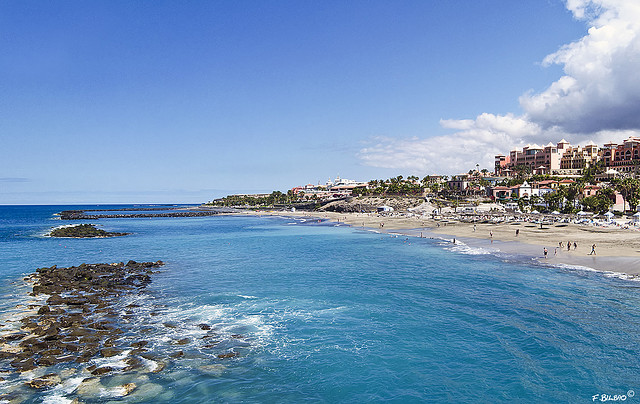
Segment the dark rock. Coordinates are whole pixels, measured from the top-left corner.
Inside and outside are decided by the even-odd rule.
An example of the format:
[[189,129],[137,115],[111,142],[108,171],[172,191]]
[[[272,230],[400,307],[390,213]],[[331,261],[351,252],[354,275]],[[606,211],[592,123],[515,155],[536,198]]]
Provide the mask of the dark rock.
[[219,354],[217,357],[221,359],[224,359],[231,358],[239,356],[240,355],[236,352],[228,352],[230,353]]
[[53,387],[61,382],[60,377],[55,374],[50,374],[37,378],[33,379],[24,383],[31,388],[40,390]]
[[[39,268],[29,279],[34,281],[32,295],[48,294],[47,305],[33,305],[32,309],[36,309],[38,313],[19,319],[22,329],[29,331],[9,334],[2,337],[1,343],[18,341],[19,352],[0,351],[0,359],[11,360],[10,365],[20,372],[32,370],[40,366],[51,366],[61,363],[74,361],[84,363],[99,355],[109,357],[123,353],[122,349],[114,347],[119,335],[126,332],[121,328],[116,328],[115,319],[124,320],[114,309],[122,296],[145,287],[151,280],[149,274],[152,268],[160,266],[162,262],[150,262],[140,263],[131,261],[126,264],[82,264],[76,267],[60,268],[55,266]],[[95,376],[115,371],[110,366],[93,369]],[[135,357],[127,362],[129,370],[140,366],[140,359]],[[48,380],[34,380],[32,388],[46,388]],[[147,341],[139,341],[133,346],[142,354]],[[130,303],[129,308],[138,307]]]
[[152,353],[144,353],[139,355],[141,356],[141,357],[146,359],[156,361],[159,359],[158,356]]
[[185,338],[175,341],[175,344],[180,345],[185,345],[189,343],[190,341],[190,339],[188,338]]
[[16,341],[24,338],[28,335],[24,333],[16,333],[14,334],[9,334],[4,336],[5,341],[11,342],[9,341]]
[[38,314],[42,315],[50,312],[50,308],[47,306],[43,306],[38,310]]
[[114,371],[114,368],[108,366],[104,366],[96,369],[91,372],[91,374],[97,376],[112,372]]
[[81,346],[77,344],[69,343],[68,343],[64,345],[64,347],[65,349],[70,352],[78,352],[81,350]]
[[60,355],[63,353],[62,349],[56,348],[52,349],[50,349],[42,352],[41,355]]
[[42,342],[36,338],[32,337],[31,338],[27,338],[23,340],[19,343],[19,346],[24,347],[26,347],[31,346],[40,342]]
[[58,362],[54,356],[48,356],[42,355],[38,360],[38,364],[42,366],[51,366],[57,363],[59,363]]
[[[47,303],[50,305],[55,305],[64,304],[64,299],[59,296],[60,295],[54,294],[47,299]],[[35,293],[35,288],[34,291]]]
[[129,235],[131,233],[113,232],[108,232],[101,229],[97,229],[93,224],[80,224],[75,226],[65,227],[53,229],[49,234],[49,236],[54,237],[83,238],[94,238],[98,237],[102,238],[107,237],[117,237]]
[[178,351],[170,355],[171,358],[178,358],[184,356],[184,352],[180,350],[181,351]]
[[198,327],[200,327],[201,330],[209,330],[212,328],[207,324],[199,324]]
[[142,362],[139,358],[130,356],[131,357],[129,357],[125,359],[125,364],[126,362],[128,366],[123,370],[128,371],[129,371],[143,367],[142,366]]
[[142,341],[138,341],[131,344],[132,347],[139,348],[143,347],[147,345],[148,345],[148,341],[144,340],[140,340]]
[[10,365],[18,370],[18,371],[23,372],[29,371],[37,368],[37,364],[33,358],[31,358],[21,361],[15,361],[15,360],[10,363]]
[[4,351],[0,351],[0,360],[14,358],[15,356],[15,354],[11,352]]
[[110,357],[115,356],[123,352],[123,350],[115,348],[104,348],[100,350],[100,352],[101,356],[106,357]]

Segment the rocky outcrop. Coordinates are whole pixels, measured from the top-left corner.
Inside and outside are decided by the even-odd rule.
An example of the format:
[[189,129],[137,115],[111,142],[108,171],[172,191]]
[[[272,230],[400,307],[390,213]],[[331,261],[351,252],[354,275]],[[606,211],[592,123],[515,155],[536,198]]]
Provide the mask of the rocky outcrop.
[[[35,314],[21,318],[22,331],[4,336],[0,339],[0,358],[12,358],[10,365],[20,372],[32,370],[40,366],[51,366],[61,363],[71,362],[84,363],[95,357],[109,357],[121,353],[123,349],[109,348],[110,342],[116,339],[125,332],[115,324],[119,316],[112,306],[124,295],[138,292],[149,284],[155,269],[163,265],[161,261],[139,263],[132,260],[126,263],[81,265],[76,267],[60,268],[56,266],[40,268],[30,277],[33,282],[32,296],[49,295],[45,303],[39,307],[34,307]],[[30,387],[37,389],[44,388],[55,382],[55,378],[33,379]],[[108,372],[107,368],[97,368],[96,373]]]
[[94,238],[117,237],[129,235],[131,233],[115,232],[108,232],[101,229],[97,229],[93,224],[78,224],[80,225],[60,227],[53,229],[49,234],[50,237],[75,238]]
[[377,208],[384,205],[392,207],[396,211],[403,212],[409,209],[417,206],[424,202],[424,198],[416,197],[389,197],[367,196],[362,196],[358,197],[354,197],[344,200],[331,202],[319,208],[320,211],[345,212],[375,212]]

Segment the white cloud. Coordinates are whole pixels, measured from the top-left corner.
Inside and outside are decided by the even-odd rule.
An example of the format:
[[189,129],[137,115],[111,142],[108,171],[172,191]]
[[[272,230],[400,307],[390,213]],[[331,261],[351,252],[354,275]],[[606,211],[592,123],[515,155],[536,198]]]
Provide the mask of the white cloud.
[[631,135],[640,136],[640,35],[640,0],[567,0],[566,5],[576,18],[586,20],[592,26],[584,37],[563,47],[543,60],[543,65],[561,64],[565,74],[538,95],[531,92],[520,96],[520,103],[525,113],[521,116],[484,113],[474,119],[456,120],[441,120],[442,127],[458,131],[452,134],[421,139],[416,138],[406,139],[378,138],[373,140],[371,145],[360,150],[359,157],[366,165],[407,170],[416,173],[442,173],[449,174],[468,171],[478,163],[483,167],[492,168],[495,154],[509,152],[512,148],[526,144],[556,142],[562,138],[576,144],[592,140],[598,144],[613,141],[618,142]]
[[603,130],[634,129],[640,128],[640,34],[640,2],[625,0],[569,0],[566,7],[579,19],[587,19],[591,26],[587,35],[579,40],[564,46],[543,60],[543,65],[561,64],[565,74],[540,94],[526,94],[520,97],[520,103],[528,118],[545,128],[557,126],[562,130],[573,133],[593,134]]
[[421,139],[416,138],[404,139],[398,139],[383,137],[374,139],[373,144],[361,150],[359,157],[365,164],[378,167],[402,169],[412,173],[433,173],[454,174],[467,171],[479,163],[482,168],[492,169],[495,154],[504,152],[508,145],[519,144],[531,134],[540,131],[538,126],[521,118],[510,115],[503,116],[484,113],[475,120],[442,120],[441,124],[445,127],[460,130],[454,134]]

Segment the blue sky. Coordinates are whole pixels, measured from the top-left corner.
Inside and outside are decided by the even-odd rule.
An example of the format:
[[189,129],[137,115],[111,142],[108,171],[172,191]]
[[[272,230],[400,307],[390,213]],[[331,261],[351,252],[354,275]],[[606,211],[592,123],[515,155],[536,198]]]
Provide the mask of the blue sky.
[[[588,29],[601,23],[602,7],[579,8],[590,1],[529,0],[447,1],[293,1],[61,1],[0,1],[0,204],[201,202],[230,193],[284,190],[300,184],[323,182],[336,175],[361,180],[402,175],[451,174],[474,167],[476,162],[490,169],[489,157],[496,147],[473,151],[473,144],[466,145],[465,166],[447,157],[446,146],[488,124],[505,153],[518,141],[538,135],[541,143],[560,140],[544,136],[567,135],[577,141],[606,129],[633,131],[636,125],[575,129],[539,105],[556,82],[569,74],[570,56],[562,60],[545,60],[563,47],[589,36]],[[429,158],[416,157],[415,152],[427,148]],[[441,161],[436,150],[444,150]]]

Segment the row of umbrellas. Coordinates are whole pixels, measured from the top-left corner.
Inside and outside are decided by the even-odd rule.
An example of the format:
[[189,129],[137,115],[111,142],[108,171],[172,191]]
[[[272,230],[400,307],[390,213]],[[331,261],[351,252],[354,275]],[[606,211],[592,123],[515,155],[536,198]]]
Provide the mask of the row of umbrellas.
[[[576,215],[583,217],[590,216],[594,216],[593,212],[579,211]],[[615,215],[612,212],[608,211],[603,216],[610,222]],[[636,221],[640,221],[640,212],[636,212],[633,216],[635,222]],[[562,214],[559,211],[555,210],[550,213],[554,215],[558,215]],[[530,213],[534,214],[538,214],[540,213],[536,210],[535,210]]]

